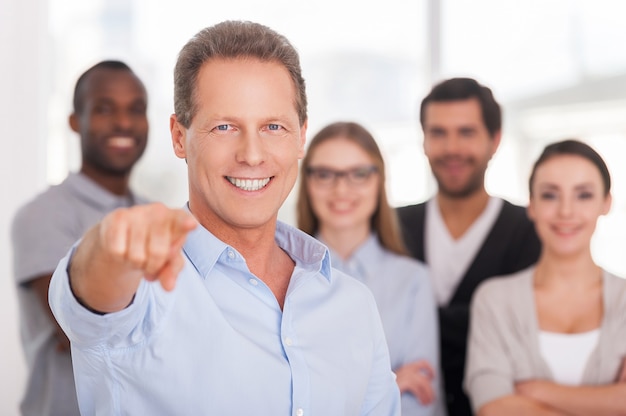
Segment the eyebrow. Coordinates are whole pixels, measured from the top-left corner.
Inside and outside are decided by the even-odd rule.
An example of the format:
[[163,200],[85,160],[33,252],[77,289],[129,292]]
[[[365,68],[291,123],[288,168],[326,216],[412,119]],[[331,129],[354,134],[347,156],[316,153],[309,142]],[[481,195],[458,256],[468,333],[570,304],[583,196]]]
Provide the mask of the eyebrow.
[[[538,185],[541,191],[542,190],[558,190],[562,188],[559,185],[551,183],[539,183]],[[585,183],[579,184],[574,187],[575,190],[588,190],[593,189],[594,186],[593,183],[587,182]]]
[[594,187],[592,183],[584,183],[579,185],[578,185],[574,188],[577,190],[592,190]]
[[[245,121],[245,117],[242,117],[238,115],[228,115],[221,113],[213,113],[215,114],[210,114],[203,119],[208,123],[212,123],[218,121],[226,123],[241,123]],[[289,116],[284,114],[276,114],[265,117],[259,119],[260,123],[264,124],[281,123],[286,124],[289,120]]]
[[446,131],[446,129],[442,127],[438,126],[430,126],[432,127],[427,127],[425,130],[426,133],[431,133],[429,134],[436,133],[442,133]]
[[473,132],[478,130],[478,127],[472,124],[463,124],[463,125],[451,127],[452,128],[447,128],[443,126],[439,125],[435,125],[427,126],[425,130],[428,132],[444,132],[448,130],[466,132]]
[[478,128],[474,126],[460,126],[457,130],[461,132],[466,133],[474,132],[478,131]]
[[[93,97],[93,102],[98,103],[112,104],[116,104],[120,101],[113,96],[109,95],[103,95],[99,96]],[[143,97],[136,97],[128,101],[128,104],[133,105],[140,104],[147,105],[147,100]]]
[[344,168],[337,168],[322,164],[316,165],[311,165],[307,167],[310,169],[321,169],[325,170],[341,172],[357,170],[374,166],[373,164],[359,163],[361,164],[357,164]]

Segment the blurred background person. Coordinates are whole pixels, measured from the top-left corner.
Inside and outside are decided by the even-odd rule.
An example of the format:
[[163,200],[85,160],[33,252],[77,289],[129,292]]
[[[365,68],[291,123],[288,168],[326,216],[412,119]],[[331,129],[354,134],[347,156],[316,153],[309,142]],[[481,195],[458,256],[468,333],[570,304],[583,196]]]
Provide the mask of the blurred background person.
[[302,163],[297,205],[297,222],[300,229],[317,238],[329,247],[332,266],[362,281],[373,292],[382,320],[389,347],[392,368],[397,376],[397,382],[402,394],[402,415],[433,415],[437,409],[437,402],[440,396],[438,366],[438,333],[434,299],[426,267],[408,256],[402,241],[394,210],[388,204],[385,187],[385,168],[382,155],[372,135],[360,124],[349,122],[336,122],[321,129],[311,141]]
[[524,208],[489,194],[485,187],[485,173],[500,144],[502,123],[501,109],[490,89],[469,78],[452,78],[435,85],[421,103],[420,119],[424,135],[423,148],[437,184],[437,195],[422,203],[398,208],[404,240],[412,256],[428,265],[438,307],[439,317],[441,360],[445,390],[445,401],[449,415],[460,416],[471,415],[470,403],[462,388],[465,363],[470,301],[476,287],[488,277],[516,272],[536,262],[540,249],[539,241]]
[[82,162],[79,172],[70,174],[61,184],[51,187],[18,210],[12,224],[13,264],[19,304],[21,338],[29,372],[26,389],[20,406],[22,415],[45,416],[70,416],[79,414],[70,354],[69,341],[54,319],[48,304],[48,289],[51,277],[59,261],[76,241],[108,212],[120,207],[126,207],[145,202],[130,190],[129,181],[132,169],[143,153],[148,140],[147,93],[142,82],[125,63],[118,61],[101,61],[83,73],[76,82],[73,99],[73,111],[69,118],[69,125],[80,137]]
[[598,153],[589,146],[577,140],[568,140],[548,145],[535,163],[529,180],[530,200],[528,211],[543,245],[540,258],[535,266],[503,279],[494,279],[484,283],[477,291],[472,302],[472,315],[466,384],[474,409],[481,415],[557,415],[626,415],[626,336],[626,281],[600,268],[593,260],[590,247],[598,218],[608,213],[612,203],[610,175],[606,165]]

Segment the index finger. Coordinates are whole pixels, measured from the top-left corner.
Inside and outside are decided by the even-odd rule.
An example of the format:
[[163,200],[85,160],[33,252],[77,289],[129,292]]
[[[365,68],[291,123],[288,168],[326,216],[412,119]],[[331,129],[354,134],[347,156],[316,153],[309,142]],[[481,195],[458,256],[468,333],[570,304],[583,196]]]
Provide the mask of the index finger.
[[167,208],[163,206],[156,206],[150,211],[145,213],[151,220],[146,223],[145,228],[137,227],[145,232],[145,236],[138,238],[137,247],[137,251],[142,255],[137,257],[143,259],[140,268],[145,272],[145,277],[149,280],[154,280],[159,271],[172,259],[181,248],[185,241],[187,235],[197,224],[196,220],[191,214],[184,210]]
[[172,222],[172,226],[171,230],[172,234],[172,240],[176,241],[185,236],[199,224],[193,215],[187,211],[180,209],[175,209],[174,212],[174,218]]

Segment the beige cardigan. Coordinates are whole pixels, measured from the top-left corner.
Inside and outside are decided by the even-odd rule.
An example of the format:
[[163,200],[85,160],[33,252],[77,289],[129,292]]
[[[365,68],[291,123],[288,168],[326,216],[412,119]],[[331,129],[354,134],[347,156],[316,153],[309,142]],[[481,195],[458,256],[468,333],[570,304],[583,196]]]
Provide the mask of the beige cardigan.
[[[480,286],[474,295],[471,306],[471,319],[464,387],[470,397],[475,412],[485,404],[501,397],[515,393],[514,384],[519,381],[537,379],[554,380],[539,351],[539,332],[533,290],[534,266],[508,277],[489,279]],[[626,280],[603,271],[603,284],[604,316],[601,324],[598,344],[591,354],[583,376],[583,384],[588,385],[608,384],[616,381],[622,361],[626,358]]]

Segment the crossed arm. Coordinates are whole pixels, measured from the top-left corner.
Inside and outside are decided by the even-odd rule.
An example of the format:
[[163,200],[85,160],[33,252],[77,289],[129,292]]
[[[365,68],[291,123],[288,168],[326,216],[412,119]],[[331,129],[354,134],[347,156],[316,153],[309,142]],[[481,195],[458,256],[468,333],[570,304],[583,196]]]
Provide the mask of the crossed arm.
[[479,416],[499,415],[503,414],[512,415],[561,415],[584,416],[590,415],[599,416],[617,416],[626,415],[626,370],[622,370],[619,382],[613,384],[600,386],[565,386],[550,381],[536,380],[523,382],[515,384],[515,394],[500,398],[486,404],[479,409]]
[[406,364],[395,370],[398,385],[401,393],[410,392],[417,397],[421,404],[426,405],[433,403],[436,397],[434,382],[435,376],[435,371],[432,365],[426,360],[420,360]]
[[[419,287],[416,292],[414,302],[415,308],[412,314],[412,319],[408,327],[410,332],[402,340],[415,355],[408,360],[414,359],[395,369],[397,383],[401,393],[409,392],[415,396],[422,405],[427,406],[433,404],[440,392],[438,388],[439,378],[437,373],[439,364],[439,336],[437,310],[432,289],[428,275],[424,272],[419,278]],[[434,411],[435,407],[431,406],[430,411]]]
[[617,416],[626,415],[626,370],[622,369],[619,382],[600,386],[566,386],[547,381],[535,380],[516,384],[516,392],[520,396],[559,410],[569,415],[582,416],[588,415],[601,416]]
[[567,415],[567,413],[560,412],[556,409],[519,395],[513,394],[514,395],[505,396],[485,404],[478,411],[478,416],[498,416],[502,415],[513,416],[552,416]]
[[626,357],[624,358],[617,379],[611,384],[588,386],[567,386],[544,380],[531,380],[515,383],[512,376],[514,366],[508,353],[512,344],[505,341],[513,336],[502,319],[502,311],[495,308],[492,296],[498,295],[493,286],[487,291],[477,292],[472,304],[472,316],[468,355],[468,369],[466,373],[466,387],[478,409],[478,416],[503,415],[592,415],[596,416],[609,415],[615,416],[626,415]]

